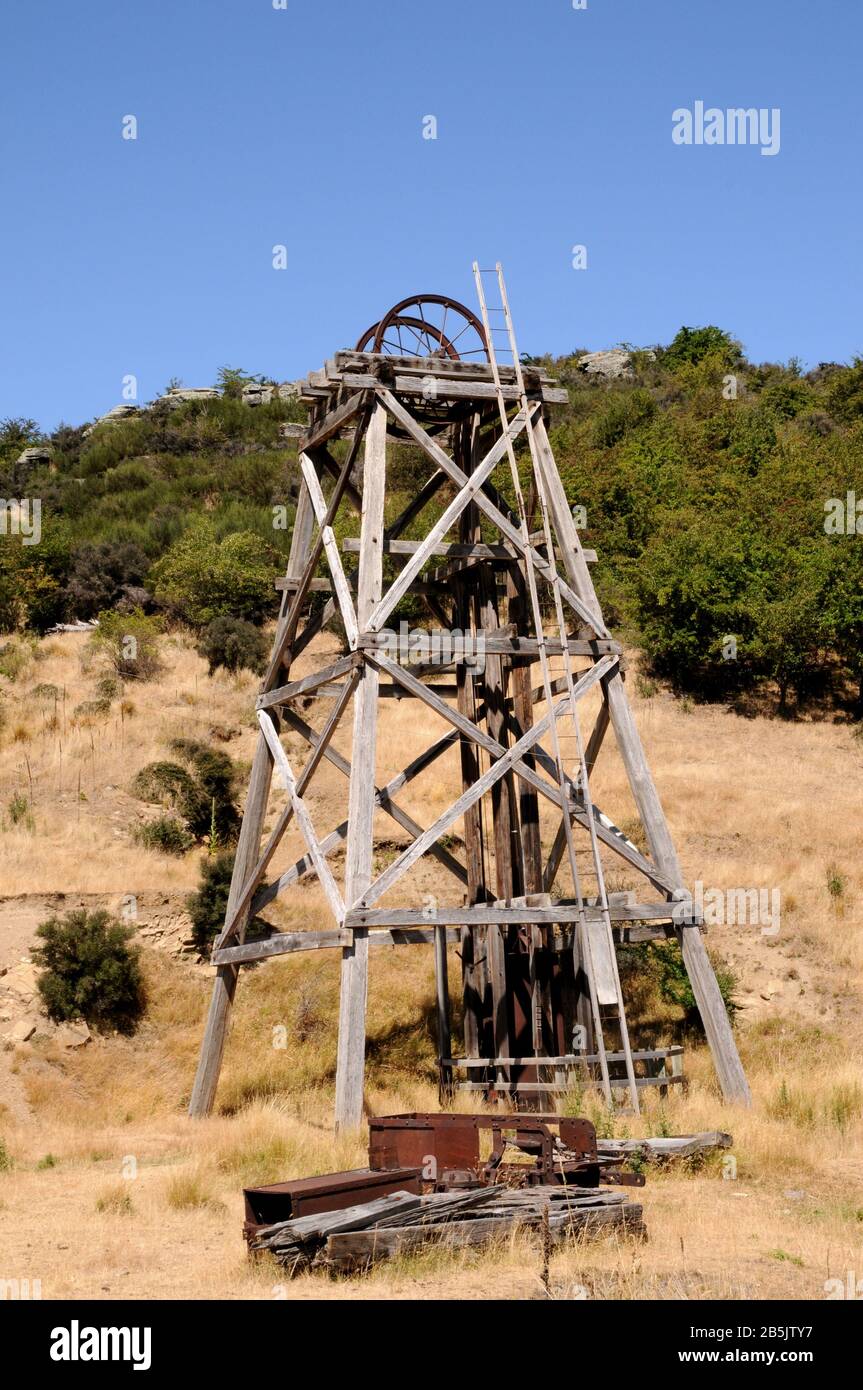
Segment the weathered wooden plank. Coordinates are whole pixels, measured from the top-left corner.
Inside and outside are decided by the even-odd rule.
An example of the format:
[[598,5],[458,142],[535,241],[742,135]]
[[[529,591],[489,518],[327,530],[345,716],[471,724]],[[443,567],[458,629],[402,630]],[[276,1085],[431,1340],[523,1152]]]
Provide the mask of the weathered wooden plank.
[[[561,595],[587,626],[596,631],[596,617],[578,595],[562,578],[551,563],[533,547],[525,544],[518,528],[491,499],[483,489],[476,493],[476,504],[498,528],[503,536],[523,555],[542,577],[552,584],[556,583]],[[459,486],[464,487],[467,476],[389,391],[381,390],[377,393],[392,416],[439,467],[443,468]],[[609,637],[605,628],[596,635]]]
[[341,613],[349,646],[354,649],[358,634],[357,618],[350,589],[330,520],[330,512],[323,495],[314,466],[309,456],[303,452],[300,456],[300,464],[310,495],[319,527],[323,546]]
[[259,696],[255,707],[259,710],[268,710],[276,706],[314,692],[320,686],[339,679],[357,666],[360,659],[356,653],[352,653],[321,669],[302,678]]
[[443,512],[370,615],[364,630],[371,632],[380,631],[389,615],[406,592],[434,550],[435,546],[440,543],[502,459],[510,442],[524,429],[528,413],[521,411],[513,420],[506,433],[492,448],[474,473],[470,474],[465,483]]
[[276,766],[280,772],[294,811],[294,815],[303,835],[323,890],[337,923],[342,925],[345,913],[345,906],[326,859],[322,851],[308,811],[298,790],[292,768],[270,717],[266,711],[258,711],[258,720]]
[[301,440],[299,445],[305,452],[309,453],[343,430],[365,406],[367,397],[365,392],[359,391],[342,404],[332,410]]
[[[379,673],[366,661],[354,700],[353,759],[350,778],[345,892],[352,903],[366,891],[372,879],[374,814],[376,805],[375,778]],[[365,1020],[368,973],[368,936],[363,930],[355,932],[353,945],[345,949],[342,956],[335,1112],[338,1129],[356,1129],[362,1121],[365,1049]],[[386,444],[387,414],[382,404],[377,402],[366,432],[363,472],[363,496],[356,613],[359,628],[364,630],[381,596],[386,478]]]

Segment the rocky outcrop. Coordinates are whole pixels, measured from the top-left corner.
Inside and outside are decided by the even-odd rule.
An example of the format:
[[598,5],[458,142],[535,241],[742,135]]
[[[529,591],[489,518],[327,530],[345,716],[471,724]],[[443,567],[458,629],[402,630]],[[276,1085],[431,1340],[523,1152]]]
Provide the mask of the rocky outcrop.
[[170,409],[175,409],[190,401],[203,401],[221,398],[221,392],[215,388],[199,388],[171,387],[165,394],[154,401],[152,406]]
[[[587,375],[606,380],[625,379],[634,377],[631,354],[626,348],[616,348],[582,355],[577,362],[577,367]],[[656,356],[651,350],[648,354],[652,361]]]
[[22,465],[26,468],[32,468],[50,462],[52,457],[50,449],[44,446],[31,446],[24,449],[16,461],[17,465]]

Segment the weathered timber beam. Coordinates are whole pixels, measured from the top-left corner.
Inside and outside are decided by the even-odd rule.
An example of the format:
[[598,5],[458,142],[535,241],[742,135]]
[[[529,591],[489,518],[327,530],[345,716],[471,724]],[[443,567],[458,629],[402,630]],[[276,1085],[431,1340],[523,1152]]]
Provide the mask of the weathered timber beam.
[[306,452],[312,451],[343,430],[365,406],[367,399],[366,392],[360,391],[328,414],[299,442],[299,447]]
[[319,687],[333,681],[350,672],[352,668],[356,667],[361,659],[357,653],[351,653],[319,671],[259,696],[256,703],[256,709],[265,710],[287,702],[314,691]]
[[[310,950],[341,949],[352,944],[354,934],[348,930],[277,933],[263,940],[247,942],[235,947],[226,947],[213,952],[212,963],[216,966],[250,963]],[[433,945],[435,940],[435,928],[383,929],[370,932],[368,938],[370,947],[408,945]],[[459,933],[455,928],[447,930],[447,944],[458,945]]]
[[[564,580],[552,563],[531,546],[525,546],[519,528],[509,520],[482,488],[474,494],[476,504],[548,583],[557,584],[560,594],[588,627],[600,636],[608,638],[609,634],[602,621]],[[388,390],[379,390],[377,394],[392,416],[439,467],[445,470],[461,489],[470,479]]]
[[[424,908],[390,908],[368,909],[361,907],[349,909],[345,919],[345,927],[408,927],[425,923],[432,925],[453,925],[502,926],[528,924],[554,925],[580,921],[583,914],[586,921],[605,921],[605,914],[599,906],[580,907],[573,899],[542,906],[529,906],[522,904],[503,906],[484,903],[466,907],[443,906],[436,909]],[[679,915],[673,915],[669,903],[609,904],[609,915],[612,922],[665,921],[680,921]],[[697,925],[697,918],[688,918],[684,925]]]

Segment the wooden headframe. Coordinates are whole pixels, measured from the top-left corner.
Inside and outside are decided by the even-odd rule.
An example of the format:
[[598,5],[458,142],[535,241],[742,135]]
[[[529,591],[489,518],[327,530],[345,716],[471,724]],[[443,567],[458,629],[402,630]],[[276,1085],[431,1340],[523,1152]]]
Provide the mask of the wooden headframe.
[[[259,728],[225,920],[211,957],[217,973],[189,1113],[208,1114],[213,1105],[240,966],[308,948],[342,952],[335,1122],[349,1128],[362,1122],[369,949],[378,943],[429,943],[435,947],[439,1052],[444,1084],[451,1082],[446,946],[457,943],[461,954],[465,1056],[489,1089],[525,1096],[538,1089],[536,1059],[567,1061],[570,1029],[576,1024],[610,1094],[613,1053],[604,1043],[608,1019],[618,1016],[625,1055],[630,1056],[613,943],[677,937],[725,1097],[748,1103],[749,1091],[719,989],[684,887],[677,855],[627,698],[622,650],[605,625],[590,572],[546,432],[547,407],[567,397],[547,376],[464,362],[343,352],[303,383],[311,421],[299,446],[302,479],[273,649],[257,702]],[[412,699],[435,730],[427,748],[382,786],[377,777],[377,722],[382,698]],[[308,874],[317,875],[332,921],[325,931],[274,932],[263,940],[245,941],[248,920]],[[594,803],[588,783],[609,730],[613,733],[644,833],[645,852]],[[423,827],[401,804],[398,793],[453,748],[460,756],[460,792],[432,824]],[[400,515],[387,515],[387,447],[393,439],[416,446],[428,474]],[[305,796],[324,760],[346,778],[346,813],[336,827],[317,827]],[[335,616],[344,630],[347,653],[318,671],[291,680],[295,660]],[[404,600],[420,598],[434,623],[425,652],[393,650],[392,632]],[[434,856],[453,894],[433,907],[410,903],[410,870],[424,854]],[[409,837],[395,859],[376,873],[374,820],[382,811]],[[518,449],[529,509],[542,504],[544,532],[513,505],[506,463]],[[303,836],[303,857],[266,884],[268,870],[291,821]],[[643,884],[645,892],[606,893],[599,856],[611,857]],[[559,735],[567,720],[577,729],[579,755],[568,771],[561,760]],[[279,735],[283,729],[299,736],[310,750],[304,765],[293,767]],[[583,745],[580,731],[584,696],[600,693],[599,715]],[[274,780],[286,795],[265,844],[262,836]],[[551,596],[565,618],[561,628],[537,621],[536,594],[552,615]],[[318,732],[300,710],[310,696],[327,708]],[[358,512],[358,535],[338,541],[336,521]],[[335,730],[353,725],[350,759],[333,747]],[[591,895],[582,869],[590,843],[596,882]],[[338,883],[331,862],[336,850],[345,850],[343,882]],[[532,672],[540,660],[546,683],[536,688]],[[627,1084],[638,1106],[630,1059]],[[548,682],[549,658],[561,674]]]

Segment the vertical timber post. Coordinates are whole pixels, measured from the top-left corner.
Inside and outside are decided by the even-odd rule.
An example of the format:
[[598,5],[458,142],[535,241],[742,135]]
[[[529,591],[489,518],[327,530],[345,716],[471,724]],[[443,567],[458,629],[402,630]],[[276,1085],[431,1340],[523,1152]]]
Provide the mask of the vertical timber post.
[[[218,966],[189,1109],[189,1117],[198,1118],[210,1115],[214,1103],[239,971],[236,965]],[[259,734],[252,766],[244,812],[236,850],[225,920],[230,920],[244,886],[258,859],[271,781],[272,759],[263,735]],[[307,487],[304,482],[299,492],[286,574],[287,579],[299,579],[310,552],[314,515]],[[286,589],[282,599],[280,618],[276,631],[274,649],[278,646],[285,618],[290,605],[291,592]],[[245,917],[238,926],[237,945],[243,942],[247,923]]]
[[[345,901],[349,909],[370,885],[372,874],[377,719],[379,684],[379,673],[370,663],[364,662],[354,699],[353,753],[349,789],[348,833],[346,850]],[[336,1083],[335,1120],[337,1130],[357,1129],[362,1122],[368,974],[368,931],[356,928],[352,945],[343,949],[341,968],[339,1028]],[[381,596],[386,468],[387,409],[379,400],[373,411],[366,434],[364,452],[360,550],[357,583],[357,622],[361,634]]]

